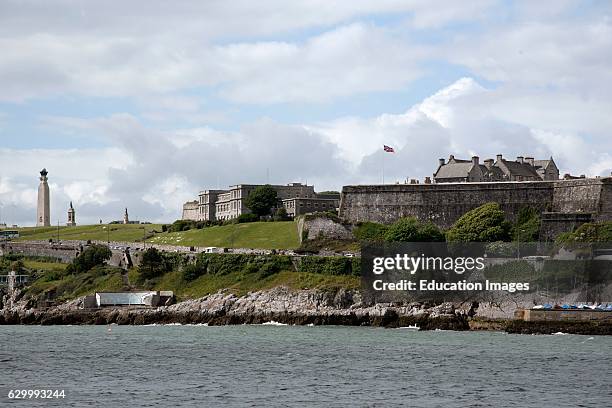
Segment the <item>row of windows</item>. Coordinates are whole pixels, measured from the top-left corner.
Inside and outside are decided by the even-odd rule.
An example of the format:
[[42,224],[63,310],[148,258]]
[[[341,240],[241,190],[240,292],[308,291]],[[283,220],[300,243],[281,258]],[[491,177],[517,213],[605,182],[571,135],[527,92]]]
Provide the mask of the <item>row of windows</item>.
[[[310,202],[299,202],[299,207],[301,208],[305,207],[312,208],[318,208],[320,203],[321,208],[335,208],[335,203],[328,202],[318,203],[320,202],[315,202],[314,204]],[[295,208],[295,201],[292,201],[286,204],[287,208]]]

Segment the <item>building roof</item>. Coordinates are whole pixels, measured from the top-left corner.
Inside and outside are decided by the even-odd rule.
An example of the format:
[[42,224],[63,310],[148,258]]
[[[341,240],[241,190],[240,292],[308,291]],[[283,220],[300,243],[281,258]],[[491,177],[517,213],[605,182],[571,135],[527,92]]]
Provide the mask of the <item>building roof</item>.
[[485,175],[488,173],[492,173],[493,177],[494,178],[498,179],[502,179],[504,175],[503,171],[498,167],[496,166],[492,166],[488,169],[486,165],[480,165],[481,172]]
[[506,166],[511,175],[518,176],[529,177],[533,177],[540,178],[539,174],[536,172],[535,168],[527,163],[522,163],[514,161],[509,161],[502,159],[503,164]]
[[554,164],[554,160],[552,158],[545,160],[534,160],[534,167],[539,168],[547,169],[549,165]]
[[447,178],[466,178],[471,170],[473,165],[472,161],[466,161],[460,160],[455,159],[455,163],[448,163],[440,166],[436,173],[434,174],[434,178],[442,179]]

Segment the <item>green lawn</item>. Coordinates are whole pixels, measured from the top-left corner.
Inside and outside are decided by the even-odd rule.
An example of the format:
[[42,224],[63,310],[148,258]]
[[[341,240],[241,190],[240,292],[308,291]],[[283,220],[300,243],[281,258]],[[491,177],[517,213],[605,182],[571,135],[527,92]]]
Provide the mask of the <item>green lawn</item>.
[[[59,240],[95,240],[106,241],[108,238],[111,241],[120,241],[133,242],[142,240],[146,229],[147,234],[154,230],[161,231],[161,225],[157,224],[103,224],[99,225],[88,225],[72,227],[59,226]],[[58,238],[58,227],[28,227],[18,229],[20,234],[19,240],[45,240]]]
[[54,262],[46,262],[36,261],[26,259],[22,260],[25,267],[31,270],[48,271],[54,271],[61,272],[65,270],[68,264],[64,263]]
[[[299,243],[296,223],[291,221],[285,222],[259,222],[209,227],[174,233],[162,233],[160,224],[113,224],[91,225],[71,227],[59,227],[59,240],[81,240],[118,241],[131,242],[142,241],[145,229],[148,236],[147,242],[159,244],[208,247],[206,246],[237,248],[286,249],[298,248]],[[30,227],[19,229],[20,235],[19,240],[45,240],[58,238],[58,227]],[[153,230],[155,234],[151,237]]]
[[237,248],[287,249],[297,248],[299,244],[296,222],[289,221],[287,222],[259,222],[207,227],[202,229],[197,229],[175,233],[155,234],[157,235],[147,241],[151,243],[190,246],[207,246]]

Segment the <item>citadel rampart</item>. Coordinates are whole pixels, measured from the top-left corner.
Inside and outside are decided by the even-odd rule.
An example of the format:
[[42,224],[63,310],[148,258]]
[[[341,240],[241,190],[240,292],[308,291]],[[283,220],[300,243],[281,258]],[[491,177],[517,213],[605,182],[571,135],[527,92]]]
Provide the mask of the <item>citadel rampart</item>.
[[[369,221],[384,223],[391,223],[402,217],[415,217],[422,221],[430,221],[442,228],[448,228],[463,214],[487,202],[497,202],[508,215],[510,220],[514,220],[520,209],[524,207],[532,207],[543,213],[552,213],[575,214],[577,217],[566,217],[570,225],[575,226],[577,219],[581,222],[612,220],[612,178],[603,178],[532,182],[499,182],[378,185],[343,186],[340,207],[340,217],[347,222],[354,223]],[[555,230],[564,229],[562,225],[556,225]],[[559,223],[561,218],[556,217],[554,222]]]
[[0,256],[11,253],[29,256],[41,256],[55,258],[65,263],[71,262],[78,254],[81,249],[79,246],[72,243],[66,244],[57,244],[45,242],[5,242],[0,245]]

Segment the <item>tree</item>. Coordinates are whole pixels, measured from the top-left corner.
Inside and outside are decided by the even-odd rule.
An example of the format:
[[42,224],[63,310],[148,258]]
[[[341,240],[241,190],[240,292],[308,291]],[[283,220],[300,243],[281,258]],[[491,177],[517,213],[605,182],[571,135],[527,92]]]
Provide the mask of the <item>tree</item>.
[[162,253],[155,248],[148,248],[143,254],[139,269],[140,276],[143,280],[150,279],[163,275],[171,270],[172,266],[165,258]]
[[272,208],[276,206],[277,202],[277,192],[271,185],[263,185],[256,188],[249,194],[245,201],[246,207],[250,209],[252,213],[261,216],[269,215]]
[[469,211],[459,218],[451,228],[447,231],[446,236],[448,242],[482,242],[509,241],[510,237],[511,224],[505,218],[505,214],[498,203],[488,203]]
[[439,242],[444,241],[444,235],[432,222],[422,223],[412,216],[407,218],[401,218],[389,227],[385,234],[385,241],[390,242]]
[[101,245],[92,245],[88,247],[67,266],[66,272],[72,274],[77,274],[89,271],[96,266],[104,265],[106,261],[110,259],[112,255],[111,251],[107,246]]
[[517,218],[512,230],[512,236],[514,240],[522,242],[533,242],[537,241],[539,237],[540,225],[541,223],[539,213],[535,208],[529,207],[520,208]]

